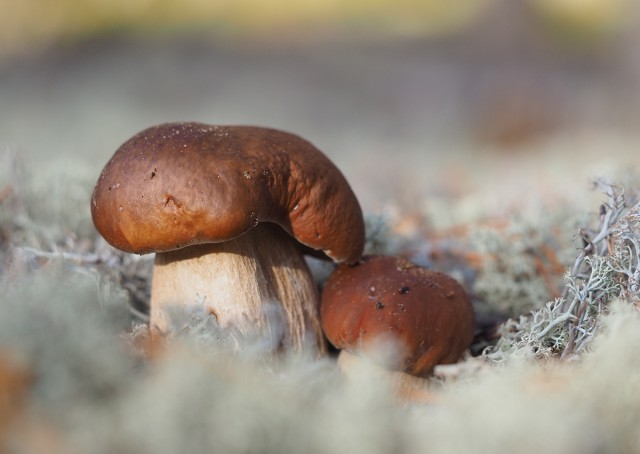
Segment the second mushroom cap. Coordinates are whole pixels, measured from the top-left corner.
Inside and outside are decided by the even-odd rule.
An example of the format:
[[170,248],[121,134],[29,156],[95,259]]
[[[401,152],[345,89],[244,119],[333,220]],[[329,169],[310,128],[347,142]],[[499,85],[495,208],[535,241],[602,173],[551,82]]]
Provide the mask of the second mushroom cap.
[[367,356],[387,368],[419,376],[428,375],[437,364],[451,363],[458,360],[471,343],[474,332],[474,312],[468,296],[460,284],[452,278],[441,273],[423,268],[399,257],[369,256],[356,266],[340,265],[326,283],[322,293],[321,318],[325,334],[333,345],[350,353]]

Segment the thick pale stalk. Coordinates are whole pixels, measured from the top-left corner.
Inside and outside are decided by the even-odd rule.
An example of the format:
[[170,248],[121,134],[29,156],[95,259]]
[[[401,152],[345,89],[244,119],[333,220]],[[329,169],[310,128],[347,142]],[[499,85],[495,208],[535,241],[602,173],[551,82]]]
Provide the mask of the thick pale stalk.
[[202,311],[215,317],[219,325],[249,339],[258,339],[263,341],[275,351],[316,351],[319,355],[326,351],[319,318],[319,298],[317,289],[304,259],[291,238],[277,226],[265,224],[252,229],[236,239],[228,242],[193,246],[156,255],[151,294],[151,327],[162,332],[171,329],[170,314],[175,307],[187,310]]

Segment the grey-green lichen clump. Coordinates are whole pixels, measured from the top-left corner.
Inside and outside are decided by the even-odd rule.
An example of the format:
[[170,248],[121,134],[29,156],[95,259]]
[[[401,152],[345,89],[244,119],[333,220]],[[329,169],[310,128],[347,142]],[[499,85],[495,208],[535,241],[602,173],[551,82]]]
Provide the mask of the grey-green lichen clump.
[[640,251],[640,203],[632,197],[626,197],[622,188],[598,179],[595,184],[606,196],[606,200],[601,206],[598,226],[594,228],[584,228],[580,230],[583,246],[571,268],[564,275],[565,284],[562,294],[539,309],[507,321],[501,328],[502,336],[496,345],[485,352],[487,358],[499,362],[509,359],[512,355],[539,358],[557,356],[565,358],[575,357],[588,349],[600,327],[603,316],[608,312],[610,303],[619,298],[633,305],[637,304],[639,297],[640,264],[638,259]]
[[[542,301],[548,301],[552,296],[554,289],[560,286],[562,276],[554,273],[543,274],[542,267],[557,259],[545,253],[550,244],[557,243],[548,224],[539,221],[535,224],[522,220],[514,220],[503,228],[479,227],[473,230],[470,235],[470,244],[475,252],[483,257],[482,265],[473,283],[473,290],[476,296],[494,311],[514,316],[539,308]],[[556,246],[550,250],[557,250]]]

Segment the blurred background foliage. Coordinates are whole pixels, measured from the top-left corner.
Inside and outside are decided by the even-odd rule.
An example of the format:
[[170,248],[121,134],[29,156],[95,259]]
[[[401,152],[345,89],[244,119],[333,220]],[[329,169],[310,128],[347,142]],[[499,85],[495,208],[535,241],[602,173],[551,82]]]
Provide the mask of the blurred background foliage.
[[266,39],[279,41],[332,35],[386,38],[397,36],[428,36],[457,33],[471,26],[499,3],[504,8],[514,8],[504,3],[523,3],[519,6],[528,9],[540,29],[578,46],[609,38],[627,27],[637,8],[633,0],[528,0],[521,2],[508,2],[496,0],[458,0],[452,3],[433,0],[214,0],[1,0],[0,5],[0,51],[7,54],[32,50],[56,43],[74,41],[115,32],[140,32],[167,33],[196,29],[217,36],[247,39]]
[[[567,177],[562,162],[553,164],[550,156],[567,155],[579,147],[584,156],[575,165],[614,149],[628,149],[624,135],[636,137],[640,118],[640,2],[634,0],[0,0],[0,145],[45,158],[74,158],[92,180],[99,167],[125,139],[148,125],[165,121],[197,120],[210,123],[258,124],[297,132],[322,148],[344,170],[367,210],[378,210],[389,199],[409,200],[414,195],[445,187],[450,192],[467,193],[484,171],[496,194],[496,166],[504,167],[499,179],[509,188],[522,185],[513,163],[500,158],[500,163],[484,161],[489,151],[535,150],[536,154],[548,155],[543,168],[555,184]],[[530,163],[523,164],[532,180],[541,181]]]
[[463,0],[449,4],[433,0],[418,2],[411,0],[388,1],[384,0],[365,1],[361,0],[307,0],[303,1],[283,0],[187,0],[183,1],[163,0],[60,0],[27,0],[23,1],[3,0],[4,17],[0,33],[4,53],[27,49],[62,40],[74,40],[115,31],[151,31],[161,33],[197,28],[218,35],[248,38],[290,39],[292,35],[313,33],[326,34],[356,30],[367,34],[394,33],[404,34],[444,32],[464,26],[485,8],[489,0]]

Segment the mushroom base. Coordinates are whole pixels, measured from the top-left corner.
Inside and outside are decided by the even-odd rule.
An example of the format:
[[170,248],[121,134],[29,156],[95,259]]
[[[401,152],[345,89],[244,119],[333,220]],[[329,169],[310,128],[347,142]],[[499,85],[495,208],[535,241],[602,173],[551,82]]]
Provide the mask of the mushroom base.
[[345,350],[341,350],[338,357],[337,364],[342,373],[348,378],[361,378],[366,374],[368,378],[391,389],[396,399],[401,402],[424,403],[432,403],[437,400],[435,394],[429,390],[429,379],[408,374],[404,372],[388,370],[366,358],[349,352]]
[[291,238],[275,225],[261,224],[234,240],[221,243],[199,245],[157,254],[155,259],[151,295],[151,328],[164,333],[181,327],[172,325],[171,313],[176,310],[198,313],[214,317],[220,327],[248,342],[257,341],[269,351],[314,351],[318,354],[326,353],[326,348],[319,317],[319,299],[318,292],[305,260]]

